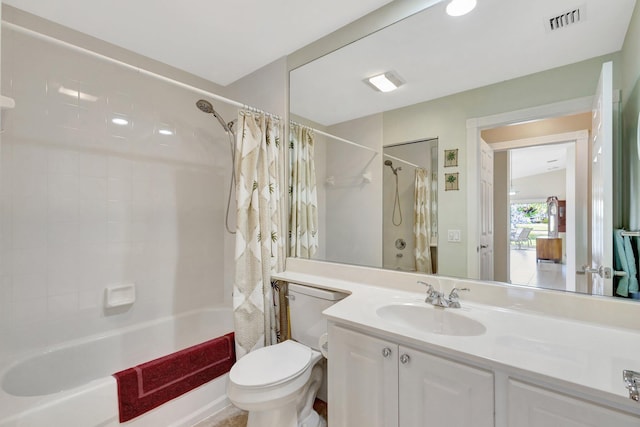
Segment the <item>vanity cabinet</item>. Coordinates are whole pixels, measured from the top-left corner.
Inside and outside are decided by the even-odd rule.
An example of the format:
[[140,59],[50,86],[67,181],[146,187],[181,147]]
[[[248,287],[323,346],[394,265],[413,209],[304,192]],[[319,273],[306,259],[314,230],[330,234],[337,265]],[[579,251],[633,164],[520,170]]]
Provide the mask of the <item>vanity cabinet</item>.
[[331,324],[329,330],[329,425],[339,427],[357,426],[388,427],[448,427],[465,426],[484,427],[494,426],[493,376],[491,372],[469,366],[384,340]]
[[640,423],[640,417],[627,414],[586,401],[569,396],[513,379],[508,379],[508,427],[546,427],[553,426],[588,427],[610,426],[621,427],[638,427]]

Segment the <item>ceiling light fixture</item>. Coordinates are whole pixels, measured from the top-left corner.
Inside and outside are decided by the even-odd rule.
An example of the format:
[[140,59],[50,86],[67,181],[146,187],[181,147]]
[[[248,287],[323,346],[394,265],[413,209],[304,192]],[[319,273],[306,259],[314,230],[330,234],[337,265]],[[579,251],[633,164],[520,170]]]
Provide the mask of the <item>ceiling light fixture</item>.
[[364,82],[366,83],[375,89],[382,92],[389,92],[394,90],[401,86],[404,82],[393,72],[387,72],[382,74],[376,75],[365,79]]
[[172,135],[174,134],[173,131],[172,131],[168,129],[159,129],[158,133],[162,135]]
[[447,5],[446,10],[447,14],[455,17],[464,15],[472,11],[476,6],[478,0],[451,0],[451,2]]

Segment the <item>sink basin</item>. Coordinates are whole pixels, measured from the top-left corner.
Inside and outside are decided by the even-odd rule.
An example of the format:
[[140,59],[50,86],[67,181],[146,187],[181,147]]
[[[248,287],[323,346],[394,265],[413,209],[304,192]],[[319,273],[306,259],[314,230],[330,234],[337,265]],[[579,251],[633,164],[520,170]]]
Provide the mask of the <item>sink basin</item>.
[[432,307],[427,305],[399,304],[393,304],[380,307],[376,310],[377,315],[383,319],[400,326],[442,335],[465,336],[473,336],[480,335],[486,332],[486,328],[482,323],[464,316],[452,312],[451,309],[443,309]]

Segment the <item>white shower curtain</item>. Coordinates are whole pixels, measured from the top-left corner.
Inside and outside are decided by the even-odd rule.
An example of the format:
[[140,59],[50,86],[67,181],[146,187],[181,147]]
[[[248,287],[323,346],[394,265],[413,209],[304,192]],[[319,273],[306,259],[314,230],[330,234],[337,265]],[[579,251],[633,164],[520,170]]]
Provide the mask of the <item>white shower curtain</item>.
[[291,171],[289,192],[291,201],[289,233],[290,231],[290,256],[294,257],[309,258],[318,250],[318,224],[316,180],[314,158],[314,135],[312,129],[290,122],[290,171]]
[[282,236],[282,206],[281,181],[284,176],[283,165],[283,148],[280,140],[282,129],[279,119],[266,114],[244,110],[239,112],[238,122],[239,126],[236,143],[236,180],[237,224],[235,258],[236,270],[233,294],[236,352],[238,358],[257,348],[276,343],[279,332],[279,296],[273,294],[279,289],[270,282],[271,273],[283,271],[285,252]]
[[431,234],[429,188],[429,175],[427,171],[421,168],[416,168],[415,173],[414,202],[414,226],[415,248],[415,257],[416,271],[431,274],[432,270],[430,239]]

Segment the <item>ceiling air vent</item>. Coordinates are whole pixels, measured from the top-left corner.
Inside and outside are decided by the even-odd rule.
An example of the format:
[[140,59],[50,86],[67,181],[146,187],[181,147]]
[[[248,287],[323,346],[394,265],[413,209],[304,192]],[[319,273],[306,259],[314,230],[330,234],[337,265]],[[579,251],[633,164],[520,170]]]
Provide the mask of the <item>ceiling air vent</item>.
[[547,24],[546,26],[548,31],[554,31],[574,25],[579,23],[585,19],[585,11],[583,6],[550,18],[547,20]]

